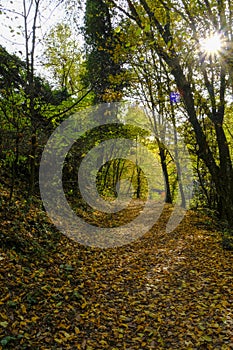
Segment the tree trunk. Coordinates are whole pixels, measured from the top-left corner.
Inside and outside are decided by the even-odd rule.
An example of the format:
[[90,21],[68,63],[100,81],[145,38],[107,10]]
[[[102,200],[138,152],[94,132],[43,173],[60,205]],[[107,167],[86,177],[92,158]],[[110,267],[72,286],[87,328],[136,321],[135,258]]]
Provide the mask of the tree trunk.
[[165,202],[171,204],[172,202],[172,197],[170,187],[169,177],[168,172],[166,158],[166,151],[164,147],[160,145],[159,146],[159,153],[161,162],[162,170],[163,172],[166,189],[166,195]]
[[29,196],[31,196],[33,194],[35,186],[35,182],[36,164],[36,155],[37,139],[35,134],[33,134],[31,138],[31,144],[30,161],[30,174],[29,191]]

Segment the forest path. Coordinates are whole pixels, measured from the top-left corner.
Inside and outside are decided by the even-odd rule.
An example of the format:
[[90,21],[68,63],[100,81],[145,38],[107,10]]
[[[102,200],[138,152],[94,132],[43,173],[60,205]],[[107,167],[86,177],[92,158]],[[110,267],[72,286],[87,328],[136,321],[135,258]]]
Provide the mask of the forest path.
[[232,301],[233,275],[232,270],[233,254],[222,250],[221,237],[209,217],[189,211],[183,221],[173,232],[166,234],[165,229],[169,208],[161,217],[149,232],[139,239],[122,247],[105,249],[86,247],[74,242],[61,234],[49,223],[39,204],[26,208],[25,204],[18,201],[6,212],[1,211],[2,228],[1,232],[0,267],[1,289],[0,302],[0,349],[38,349],[42,350],[61,349],[78,349],[82,350],[109,349],[145,350],[152,349],[233,349],[233,318]]

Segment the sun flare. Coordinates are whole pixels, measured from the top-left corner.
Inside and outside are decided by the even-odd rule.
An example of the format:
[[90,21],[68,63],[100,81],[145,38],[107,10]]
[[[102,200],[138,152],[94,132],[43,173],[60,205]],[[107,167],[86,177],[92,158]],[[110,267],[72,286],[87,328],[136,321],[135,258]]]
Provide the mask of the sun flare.
[[217,54],[221,51],[223,43],[222,40],[221,35],[217,33],[203,39],[200,41],[200,45],[201,51],[207,55],[212,56],[216,55]]

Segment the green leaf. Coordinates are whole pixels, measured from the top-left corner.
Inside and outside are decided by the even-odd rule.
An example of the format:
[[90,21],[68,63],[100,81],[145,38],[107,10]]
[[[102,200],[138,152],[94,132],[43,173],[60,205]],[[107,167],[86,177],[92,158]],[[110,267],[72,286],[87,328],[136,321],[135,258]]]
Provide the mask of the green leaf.
[[212,342],[212,338],[210,336],[206,335],[202,337],[202,341],[203,340],[207,342]]
[[116,27],[115,31],[116,33],[120,33],[121,31],[121,27],[119,26],[117,27]]
[[7,336],[1,340],[0,344],[4,346],[8,344],[11,340],[15,340],[16,338],[11,336]]
[[150,24],[147,24],[144,29],[144,32],[149,32],[151,28]]
[[4,322],[0,322],[0,326],[4,327],[5,329],[8,325],[8,322],[6,321],[2,321]]

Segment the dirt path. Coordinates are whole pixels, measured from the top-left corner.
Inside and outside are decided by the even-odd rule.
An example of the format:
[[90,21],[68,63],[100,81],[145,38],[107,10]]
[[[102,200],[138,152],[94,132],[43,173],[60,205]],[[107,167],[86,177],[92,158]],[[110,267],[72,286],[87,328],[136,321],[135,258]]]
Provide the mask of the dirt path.
[[40,209],[33,207],[22,217],[22,207],[2,216],[3,229],[1,235],[3,243],[0,253],[1,294],[0,298],[0,349],[36,349],[40,350],[67,349],[93,350],[98,349],[125,349],[129,350],[164,349],[233,349],[233,318],[232,301],[233,275],[232,271],[233,255],[229,252],[223,252],[220,235],[214,230],[209,218],[189,212],[176,230],[169,234],[165,234],[166,212],[149,233],[130,244],[119,248],[105,249],[85,247],[73,242],[60,234],[46,221],[46,217]]

